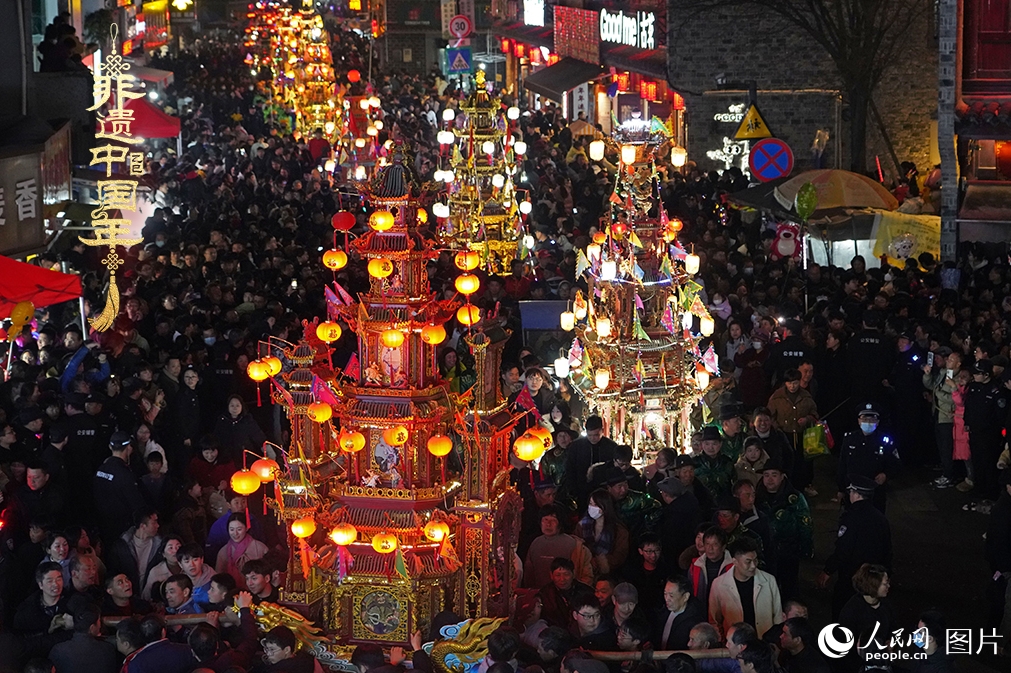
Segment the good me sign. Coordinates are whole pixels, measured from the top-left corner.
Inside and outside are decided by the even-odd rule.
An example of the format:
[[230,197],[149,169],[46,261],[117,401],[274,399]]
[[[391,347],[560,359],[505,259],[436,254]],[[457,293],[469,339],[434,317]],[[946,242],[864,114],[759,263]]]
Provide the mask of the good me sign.
[[600,30],[600,37],[602,41],[644,49],[654,49],[656,45],[655,33],[656,17],[653,12],[640,11],[627,14],[622,11],[609,11],[602,9],[599,16]]

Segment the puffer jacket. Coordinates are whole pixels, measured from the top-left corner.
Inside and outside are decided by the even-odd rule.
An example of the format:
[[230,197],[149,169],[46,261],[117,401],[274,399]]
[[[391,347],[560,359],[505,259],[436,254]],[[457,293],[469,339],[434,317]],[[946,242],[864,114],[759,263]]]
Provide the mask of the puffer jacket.
[[755,463],[751,463],[742,455],[736,463],[736,475],[738,480],[745,480],[749,482],[755,487],[761,479],[761,472],[770,457],[768,453],[763,449],[760,457]]

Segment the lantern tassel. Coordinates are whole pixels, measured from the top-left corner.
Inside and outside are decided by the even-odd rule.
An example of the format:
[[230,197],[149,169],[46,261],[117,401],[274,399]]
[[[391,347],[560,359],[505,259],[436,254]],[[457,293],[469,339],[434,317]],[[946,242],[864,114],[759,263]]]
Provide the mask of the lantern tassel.
[[299,539],[300,551],[303,577],[307,580],[309,579],[310,571],[310,564],[309,553],[310,551],[308,545],[304,539]]
[[106,303],[100,315],[95,318],[89,318],[89,322],[94,330],[101,332],[108,330],[113,324],[119,313],[120,305],[120,295],[116,279],[116,275],[114,270],[110,268],[110,274],[109,285],[106,294]]

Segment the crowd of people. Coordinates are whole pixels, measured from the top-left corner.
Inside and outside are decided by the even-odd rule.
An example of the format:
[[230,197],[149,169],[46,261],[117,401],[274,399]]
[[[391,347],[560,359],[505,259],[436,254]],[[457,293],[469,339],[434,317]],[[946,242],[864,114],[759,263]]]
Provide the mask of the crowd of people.
[[[522,342],[519,300],[570,297],[586,283],[576,276],[576,256],[607,215],[614,163],[589,161],[586,138],[573,137],[558,107],[525,111],[516,129],[529,148],[522,167],[536,249],[502,276],[485,276],[475,302],[512,330],[501,373],[502,394],[514,404],[533,404],[553,430],[554,446],[536,466],[514,460],[513,481],[524,498],[517,567],[521,582],[509,624],[492,634],[480,673],[583,673],[720,671],[814,673],[830,670],[805,602],[813,589],[799,571],[815,557],[811,500],[838,500],[842,519],[817,584],[833,584],[833,620],[859,638],[840,670],[882,669],[874,654],[899,650],[886,636],[899,627],[925,629],[909,665],[923,671],[953,671],[943,646],[945,617],[925,599],[918,624],[900,624],[888,597],[893,552],[886,504],[890,483],[899,472],[937,463],[942,470],[931,486],[965,491],[964,509],[991,516],[985,551],[991,570],[989,623],[1000,626],[1011,561],[1011,464],[1004,451],[1011,383],[1006,330],[1011,307],[1011,275],[1007,263],[981,246],[966,247],[957,263],[939,263],[927,253],[898,267],[874,267],[855,256],[844,269],[773,256],[774,227],[727,207],[724,196],[748,185],[740,172],[704,173],[690,163],[681,171],[661,166],[659,206],[684,223],[680,238],[701,256],[701,296],[715,319],[719,370],[692,413],[699,427],[690,448],[663,447],[639,470],[630,447],[616,444],[568,380],[556,380],[545,366],[554,356]],[[122,276],[123,310],[110,332],[86,333],[72,304],[39,310],[36,321],[11,342],[11,363],[0,389],[0,670],[43,672],[314,670],[285,626],[257,638],[249,607],[276,598],[289,553],[278,522],[229,488],[229,478],[246,455],[262,455],[288,439],[279,407],[252,402],[263,394],[244,372],[265,336],[298,339],[302,320],[326,314],[323,288],[333,277],[318,261],[332,241],[331,215],[360,205],[350,188],[321,168],[328,149],[282,130],[257,80],[230,35],[201,37],[190,50],[152,63],[175,72],[174,95],[183,118],[184,152],[153,151],[146,176],[157,206]],[[459,91],[434,70],[424,77],[390,70],[373,76],[385,121],[376,145],[392,138],[407,144],[418,179],[429,181],[442,162],[436,137],[444,109],[458,105]],[[104,280],[95,248],[76,244],[40,262],[63,261],[82,275],[87,309],[100,307]],[[361,673],[431,667],[418,633],[410,656],[360,645],[352,661]],[[474,384],[473,360],[455,322],[439,356],[441,375],[459,392]],[[337,72],[366,67],[369,43],[350,31],[333,31],[331,47]],[[428,266],[432,291],[451,296],[456,270],[447,251]],[[352,295],[369,287],[365,266],[353,258],[336,278]],[[643,650],[709,650],[711,656],[639,660]],[[335,364],[342,367],[358,346],[348,329],[335,346]],[[837,464],[832,492],[818,493],[814,483],[828,483],[829,462]],[[203,622],[166,623],[164,615],[204,615]],[[430,626],[431,640],[455,617],[440,614]],[[813,435],[827,440],[813,451],[804,438]]]

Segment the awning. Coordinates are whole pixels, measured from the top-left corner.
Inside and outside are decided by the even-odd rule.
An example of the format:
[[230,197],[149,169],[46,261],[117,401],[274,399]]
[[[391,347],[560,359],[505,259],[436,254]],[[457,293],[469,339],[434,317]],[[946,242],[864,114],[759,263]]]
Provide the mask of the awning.
[[180,119],[163,112],[145,98],[131,99],[126,102],[124,107],[134,111],[134,117],[131,132],[134,136],[146,139],[173,138],[180,134]]
[[666,50],[660,49],[645,50],[627,46],[619,46],[607,44],[602,44],[601,59],[607,66],[636,73],[662,81],[668,82],[667,54]]
[[528,90],[560,103],[567,92],[580,85],[592,81],[605,73],[602,66],[588,63],[567,57],[555,64],[526,77],[522,85]]
[[1011,222],[1011,182],[989,181],[969,181],[958,217],[959,221],[968,221]]
[[80,276],[47,270],[37,266],[17,261],[7,257],[0,256],[0,316],[8,316],[15,305],[22,301],[31,301],[38,307],[48,306],[77,298],[82,295]]
[[173,83],[174,79],[174,72],[163,70],[135,64],[131,62],[131,66],[128,74],[132,75],[143,81],[152,83],[163,87]]
[[549,26],[528,26],[522,23],[496,23],[493,28],[493,34],[497,37],[510,39],[531,45],[553,49],[554,43],[553,28]]

